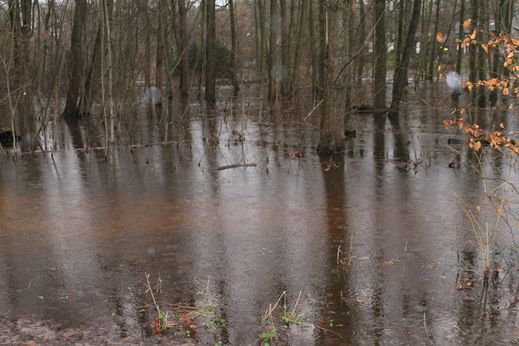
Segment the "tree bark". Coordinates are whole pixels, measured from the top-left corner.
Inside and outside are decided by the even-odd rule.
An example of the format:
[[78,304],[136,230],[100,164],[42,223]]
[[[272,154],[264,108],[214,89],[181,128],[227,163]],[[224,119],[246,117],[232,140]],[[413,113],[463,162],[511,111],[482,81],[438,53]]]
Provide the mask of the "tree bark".
[[435,63],[437,55],[437,50],[436,50],[438,43],[436,40],[436,34],[438,31],[439,20],[440,14],[440,0],[437,0],[436,3],[435,24],[431,42],[431,52],[429,60],[429,64],[428,73],[426,79],[431,81],[434,79],[435,71]]
[[[364,1],[359,1],[360,7],[359,12],[360,10],[359,27],[359,32],[358,37],[363,38],[366,36],[366,17]],[[358,61],[357,66],[357,83],[361,83],[363,78],[365,61],[364,56],[365,52],[366,54],[366,49],[362,48],[363,52],[361,58],[356,61]]]
[[[189,47],[187,27],[187,13],[185,0],[176,0],[176,7],[178,7],[178,26],[173,22],[173,26],[178,33],[177,48],[179,56],[180,79],[179,86],[180,96],[184,101],[188,99],[189,89],[189,66],[188,51]],[[175,10],[175,0],[171,0],[173,10]]]
[[69,75],[68,79],[69,81],[68,89],[66,97],[66,104],[62,115],[69,117],[77,117],[79,114],[78,100],[79,96],[83,63],[83,54],[82,50],[83,38],[83,31],[85,26],[87,14],[87,0],[75,0],[74,18],[71,36],[71,49],[68,67]]
[[280,8],[280,24],[281,28],[280,32],[281,52],[281,63],[279,71],[281,79],[281,94],[286,98],[289,94],[289,78],[288,74],[290,62],[290,44],[291,38],[289,29],[288,25],[287,14],[287,7],[286,0],[279,0]]
[[[503,63],[499,52],[499,48],[493,48],[492,50],[493,60],[493,64],[492,69],[490,72],[490,78],[497,78],[502,72],[503,67]],[[506,0],[500,0],[498,8],[496,12],[495,24],[496,30],[496,35],[498,36],[502,33],[506,32],[503,25],[503,9],[505,8]],[[490,100],[491,106],[495,106],[497,104],[498,96],[497,90],[493,90],[490,94]]]
[[280,55],[281,35],[281,22],[279,12],[279,0],[270,0],[270,22],[269,45],[268,67],[269,71],[269,79],[268,98],[271,109],[275,109],[279,107],[281,83],[281,59]]
[[206,103],[209,108],[215,108],[216,104],[216,76],[215,72],[216,64],[216,38],[215,15],[215,0],[205,0],[206,2],[206,49],[206,59],[205,63],[206,67],[205,92],[205,97]]
[[317,149],[318,154],[323,155],[338,154],[343,152],[344,148],[344,124],[343,113],[344,95],[341,95],[343,87],[341,78],[337,78],[341,63],[340,54],[342,33],[339,30],[339,19],[341,12],[337,1],[329,0],[323,0],[319,7],[320,27],[320,41],[322,45],[320,46],[323,65],[323,101],[321,113],[321,119],[320,140]]
[[229,0],[229,8],[231,31],[231,35],[232,57],[232,76],[233,92],[234,96],[238,96],[240,89],[240,84],[239,82],[240,76],[239,49],[238,44],[236,16],[235,11],[234,4],[234,0]]
[[374,24],[375,28],[374,47],[374,88],[373,92],[374,98],[374,107],[379,110],[386,109],[386,89],[387,59],[386,34],[385,15],[385,0],[375,0],[374,7]]
[[314,100],[318,100],[322,99],[322,89],[320,83],[319,70],[320,62],[318,45],[319,47],[318,38],[318,34],[316,37],[315,28],[315,11],[314,0],[308,0],[308,5],[309,15],[308,24],[310,43],[310,52],[312,63],[312,95]]
[[459,32],[458,41],[459,39],[456,66],[456,72],[461,75],[461,71],[463,58],[464,53],[463,52],[464,48],[462,47],[462,43],[464,39],[464,31],[465,9],[465,0],[460,0],[461,2],[460,6],[459,23],[459,29],[458,27]]
[[408,79],[408,70],[410,58],[415,48],[415,36],[420,14],[421,6],[421,0],[415,0],[413,6],[412,14],[406,39],[401,58],[397,58],[398,63],[395,67],[393,87],[392,100],[390,111],[392,113],[396,113],[398,112],[404,89],[406,87]]
[[305,14],[306,5],[302,0],[300,3],[299,16],[299,20],[297,26],[296,35],[296,39],[294,47],[294,59],[291,65],[290,82],[289,90],[290,88],[290,97],[293,98],[296,93],[296,87],[298,79],[299,69],[301,62],[300,56],[302,47],[303,35],[303,29]]
[[[472,84],[477,82],[477,45],[469,45],[469,68],[470,70],[469,75],[469,79]],[[478,28],[478,13],[479,15],[478,6],[478,0],[471,0],[471,14],[472,12],[471,21],[472,19],[471,26],[471,33]],[[476,93],[472,93],[474,98]]]
[[[487,80],[487,75],[486,66],[487,64],[486,53],[481,45],[477,45],[478,53],[477,72],[479,80]],[[479,8],[479,17],[481,25],[488,28],[488,16],[487,12],[485,8],[485,4],[488,0],[479,0],[478,6]],[[478,107],[486,107],[486,91],[485,87],[477,87],[478,99]],[[479,30],[477,36],[478,42],[488,42],[487,34]]]

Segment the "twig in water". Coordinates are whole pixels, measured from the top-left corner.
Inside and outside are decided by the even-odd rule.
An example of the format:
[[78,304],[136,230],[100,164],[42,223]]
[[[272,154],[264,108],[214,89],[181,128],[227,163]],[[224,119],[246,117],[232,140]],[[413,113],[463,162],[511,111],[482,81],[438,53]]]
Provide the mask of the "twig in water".
[[428,340],[432,342],[431,338],[428,332],[426,321],[426,314],[424,311],[424,327],[426,334]]
[[308,118],[312,115],[317,108],[322,104],[324,100],[321,100],[307,115],[304,119],[303,121],[306,122]]
[[28,285],[25,289],[19,289],[15,291],[17,292],[22,292],[26,291],[31,287],[32,281],[33,280],[31,280]]
[[244,163],[242,164],[233,164],[229,165],[221,166],[217,168],[218,171],[235,168],[244,167],[255,167],[258,165],[255,163]]

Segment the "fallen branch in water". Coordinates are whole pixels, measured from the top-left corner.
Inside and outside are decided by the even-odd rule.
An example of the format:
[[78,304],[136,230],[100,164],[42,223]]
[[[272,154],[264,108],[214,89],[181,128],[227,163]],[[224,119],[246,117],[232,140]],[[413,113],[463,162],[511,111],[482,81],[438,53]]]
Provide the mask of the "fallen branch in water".
[[217,170],[219,171],[227,169],[237,168],[244,167],[255,167],[258,165],[255,163],[245,163],[241,164],[234,164],[222,166],[218,167]]

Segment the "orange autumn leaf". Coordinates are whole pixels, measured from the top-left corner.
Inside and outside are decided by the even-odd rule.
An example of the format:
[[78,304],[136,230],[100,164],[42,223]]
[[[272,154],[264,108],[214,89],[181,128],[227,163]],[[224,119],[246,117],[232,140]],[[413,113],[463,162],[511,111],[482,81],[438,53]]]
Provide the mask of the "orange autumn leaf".
[[474,29],[470,36],[470,38],[471,40],[475,40],[477,36],[477,31],[478,30]]
[[510,92],[509,88],[504,88],[503,90],[503,94],[504,96],[508,96],[510,93]]
[[477,142],[470,143],[470,145],[469,145],[473,150],[477,152],[478,151],[480,150],[482,145],[480,141],[475,141]]
[[468,19],[464,21],[463,24],[464,29],[466,29],[471,25],[472,19]]
[[439,43],[444,43],[444,38],[442,33],[441,32],[437,32],[436,37],[436,41]]

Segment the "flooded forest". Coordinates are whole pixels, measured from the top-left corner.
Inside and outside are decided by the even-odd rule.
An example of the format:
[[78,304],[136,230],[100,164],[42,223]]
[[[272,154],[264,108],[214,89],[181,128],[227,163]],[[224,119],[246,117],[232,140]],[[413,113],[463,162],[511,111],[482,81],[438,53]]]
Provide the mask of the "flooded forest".
[[461,345],[510,345],[519,343],[519,184],[517,161],[519,154],[519,4],[513,0],[0,0],[0,344],[5,345]]

